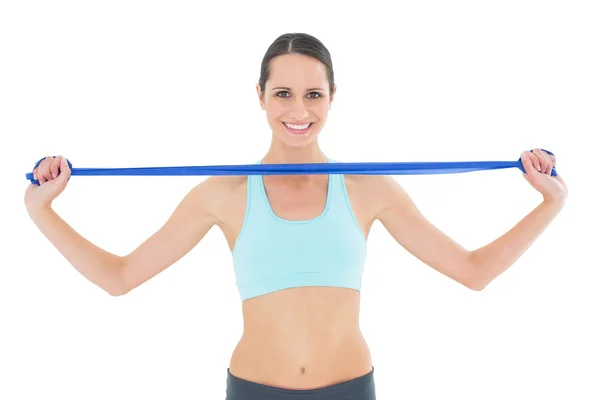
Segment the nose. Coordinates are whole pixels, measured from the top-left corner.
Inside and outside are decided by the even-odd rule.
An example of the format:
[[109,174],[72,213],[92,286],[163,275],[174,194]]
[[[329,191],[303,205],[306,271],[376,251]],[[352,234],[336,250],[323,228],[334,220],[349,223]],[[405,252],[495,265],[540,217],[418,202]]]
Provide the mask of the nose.
[[304,99],[302,98],[298,98],[293,101],[290,108],[289,113],[290,117],[294,119],[302,121],[303,120],[308,116],[308,111],[304,103]]

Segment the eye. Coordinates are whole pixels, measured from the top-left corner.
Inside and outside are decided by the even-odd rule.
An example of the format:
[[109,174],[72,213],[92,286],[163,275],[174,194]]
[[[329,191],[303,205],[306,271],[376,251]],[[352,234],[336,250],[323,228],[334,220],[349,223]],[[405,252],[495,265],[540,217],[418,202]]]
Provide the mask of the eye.
[[[311,92],[308,94],[308,98],[312,100],[316,100],[321,98],[323,97],[321,93],[317,92]],[[280,91],[276,93],[276,97],[285,98],[289,98],[289,92],[287,91]],[[281,94],[286,94],[283,96],[281,96]]]

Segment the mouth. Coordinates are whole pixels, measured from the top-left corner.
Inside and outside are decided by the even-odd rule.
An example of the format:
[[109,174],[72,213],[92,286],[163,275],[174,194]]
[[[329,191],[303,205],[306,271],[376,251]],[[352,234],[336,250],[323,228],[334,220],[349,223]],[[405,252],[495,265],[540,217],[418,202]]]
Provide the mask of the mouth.
[[291,124],[284,122],[282,122],[282,124],[288,132],[294,135],[302,135],[308,133],[313,125],[313,122],[302,124]]

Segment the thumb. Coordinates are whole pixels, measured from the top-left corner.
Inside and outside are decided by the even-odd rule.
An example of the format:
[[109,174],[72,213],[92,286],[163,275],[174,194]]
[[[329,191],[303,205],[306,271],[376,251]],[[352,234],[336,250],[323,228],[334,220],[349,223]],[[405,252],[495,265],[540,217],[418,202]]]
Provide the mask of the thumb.
[[70,169],[66,158],[61,159],[60,170],[59,176],[55,179],[58,180],[62,183],[67,180],[68,180],[71,175],[71,169]]

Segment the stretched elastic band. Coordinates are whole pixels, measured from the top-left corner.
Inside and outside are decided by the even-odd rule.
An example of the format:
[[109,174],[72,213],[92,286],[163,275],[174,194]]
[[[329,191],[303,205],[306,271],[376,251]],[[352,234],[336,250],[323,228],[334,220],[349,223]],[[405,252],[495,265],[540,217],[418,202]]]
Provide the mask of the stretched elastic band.
[[[241,176],[248,175],[290,175],[313,174],[346,174],[369,175],[408,175],[465,173],[475,171],[517,168],[526,173],[520,158],[516,161],[481,161],[459,162],[373,162],[351,163],[319,163],[297,164],[262,164],[240,165],[190,166],[127,168],[72,168],[71,162],[67,160],[72,175],[89,176],[113,175],[128,176],[165,176],[196,175],[200,176],[235,175]],[[26,173],[26,178],[35,184],[39,185],[39,181],[33,178],[33,172]],[[554,167],[550,175],[554,176],[558,175]],[[43,158],[35,164],[34,169],[46,158]],[[549,154],[554,155],[551,151],[541,149]]]

